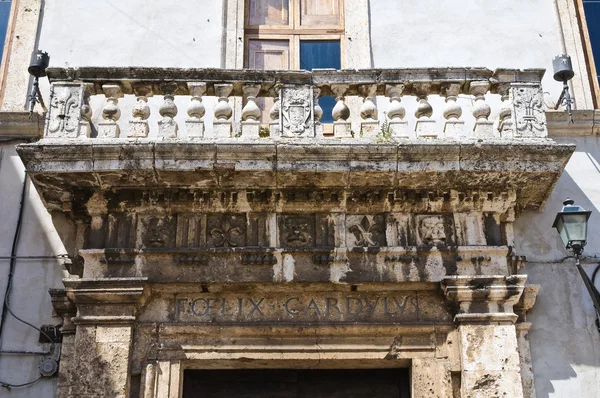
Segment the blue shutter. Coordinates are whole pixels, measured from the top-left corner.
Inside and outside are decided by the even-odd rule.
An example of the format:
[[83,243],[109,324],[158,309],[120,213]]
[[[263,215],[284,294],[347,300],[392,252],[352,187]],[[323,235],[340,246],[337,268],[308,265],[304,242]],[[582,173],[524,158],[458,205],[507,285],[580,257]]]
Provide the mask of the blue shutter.
[[[341,69],[341,57],[340,42],[336,40],[322,41],[302,40],[300,43],[300,68],[309,71],[316,68],[328,68]],[[323,110],[323,115],[321,122],[326,123],[333,123],[332,110],[335,104],[335,98],[331,96],[319,98],[319,104]]]
[[0,63],[2,59],[2,54],[5,42],[6,35],[10,13],[12,1],[8,0],[1,0],[0,3]]
[[583,2],[587,24],[593,55],[596,71],[599,75],[598,77],[600,80],[600,1],[595,0],[584,0]]

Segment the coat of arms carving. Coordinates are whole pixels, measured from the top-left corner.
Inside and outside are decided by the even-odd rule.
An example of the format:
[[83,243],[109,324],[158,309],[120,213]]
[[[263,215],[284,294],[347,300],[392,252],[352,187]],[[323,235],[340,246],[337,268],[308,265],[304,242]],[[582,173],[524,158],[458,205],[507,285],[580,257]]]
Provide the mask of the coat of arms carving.
[[296,86],[294,87],[282,87],[281,94],[282,134],[285,137],[314,137],[313,120],[312,89],[308,86]]

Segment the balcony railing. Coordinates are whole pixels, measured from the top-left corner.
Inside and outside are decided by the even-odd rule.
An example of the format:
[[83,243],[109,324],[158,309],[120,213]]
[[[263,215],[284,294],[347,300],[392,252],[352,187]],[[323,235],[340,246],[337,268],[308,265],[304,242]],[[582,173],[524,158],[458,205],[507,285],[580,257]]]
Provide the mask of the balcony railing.
[[[522,70],[471,68],[376,69],[362,70],[267,71],[211,69],[135,68],[86,68],[48,69],[48,75],[52,84],[50,103],[45,131],[45,138],[93,139],[184,139],[211,140],[234,139],[238,140],[340,139],[377,142],[381,140],[412,139],[512,139],[545,138],[547,131],[541,81],[544,71],[538,69]],[[334,96],[333,123],[329,126],[320,122],[323,112],[318,100],[323,96]],[[271,98],[270,120],[261,120],[260,98]]]

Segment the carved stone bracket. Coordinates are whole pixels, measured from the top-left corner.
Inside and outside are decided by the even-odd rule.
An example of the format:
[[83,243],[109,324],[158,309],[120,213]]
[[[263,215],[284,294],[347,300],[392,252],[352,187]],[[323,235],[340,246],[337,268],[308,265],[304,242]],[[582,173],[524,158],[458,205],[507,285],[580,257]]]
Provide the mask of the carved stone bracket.
[[134,322],[139,309],[143,306],[150,293],[147,283],[148,278],[101,278],[63,279],[67,296],[77,307],[77,316],[72,320],[76,324],[128,324]]
[[52,288],[48,290],[55,315],[63,318],[63,324],[60,330],[62,334],[74,334],[76,329],[72,319],[77,314],[77,309],[75,305],[68,296],[65,289],[54,289]]
[[518,317],[513,311],[513,306],[518,302],[525,287],[526,275],[515,275],[509,276],[493,275],[491,276],[449,276],[444,278],[441,283],[442,288],[447,298],[458,304],[458,312],[455,317],[455,323],[494,323],[514,324]]

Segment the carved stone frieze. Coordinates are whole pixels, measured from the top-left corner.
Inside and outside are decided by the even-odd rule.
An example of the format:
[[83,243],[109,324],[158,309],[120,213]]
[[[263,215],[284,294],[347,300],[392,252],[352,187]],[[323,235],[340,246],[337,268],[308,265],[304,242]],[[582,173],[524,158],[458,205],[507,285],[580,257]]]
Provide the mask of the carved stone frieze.
[[147,248],[170,248],[175,246],[176,224],[176,217],[172,216],[163,216],[161,217],[147,217],[141,218],[142,236],[142,247]]
[[283,247],[293,247],[297,248],[310,247],[314,247],[315,243],[315,219],[314,215],[280,215],[279,219],[280,245]]
[[453,220],[451,216],[433,215],[416,215],[416,227],[417,245],[440,246],[452,245],[454,242],[452,238]]
[[108,226],[106,248],[131,248],[135,247],[136,235],[137,218],[136,214],[124,213],[117,213],[108,215]]
[[277,259],[273,253],[249,252],[251,253],[244,253],[242,256],[241,261],[243,265],[273,265],[277,263]]
[[313,107],[312,100],[313,102],[312,88],[309,86],[297,86],[291,87],[283,86],[281,92],[282,136],[285,137],[314,137]]
[[386,246],[386,224],[384,215],[376,215],[372,216],[364,215],[350,215],[346,217],[346,224],[348,228],[347,239],[347,246],[350,247],[354,246],[365,247],[375,247]]
[[246,245],[246,237],[247,225],[245,215],[235,214],[214,214],[207,217],[207,245],[210,247],[241,247]]

